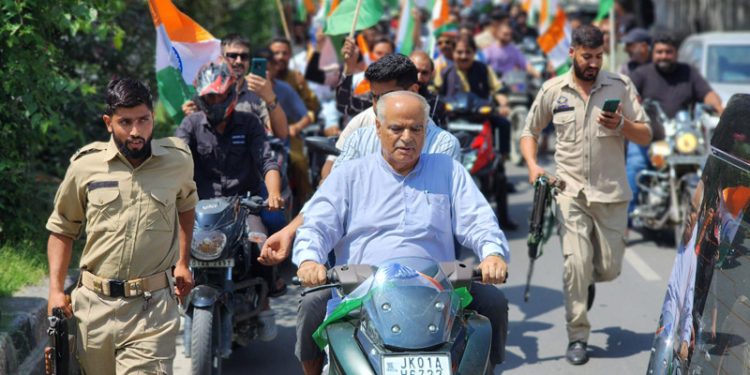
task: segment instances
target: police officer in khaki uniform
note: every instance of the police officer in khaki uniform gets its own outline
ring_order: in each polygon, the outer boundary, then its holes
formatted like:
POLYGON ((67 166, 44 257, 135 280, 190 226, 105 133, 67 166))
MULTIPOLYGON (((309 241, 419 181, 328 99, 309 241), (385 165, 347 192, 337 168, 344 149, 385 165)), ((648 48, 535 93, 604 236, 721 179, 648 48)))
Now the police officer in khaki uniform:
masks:
POLYGON ((564 261, 564 288, 567 326, 569 341, 566 358, 572 364, 579 365, 588 361, 587 342, 590 330, 587 312, 593 302, 595 282, 611 281, 620 274, 625 247, 624 233, 627 227, 627 206, 632 194, 626 181, 624 140, 643 145, 650 143, 652 135, 646 115, 639 103, 636 90, 628 79, 620 75, 601 71, 603 51, 603 35, 597 28, 592 26, 581 26, 573 32, 572 43, 569 54, 574 66, 569 72, 546 82, 535 99, 522 134, 520 148, 529 169, 529 179, 532 183, 545 172, 537 163, 537 140, 542 130, 552 121, 554 125, 556 137, 556 174, 567 185, 556 197, 564 261), (619 99, 619 108, 614 112, 602 111, 603 103, 609 99, 619 99))
POLYGON ((107 90, 107 106, 103 120, 112 136, 109 142, 95 142, 80 149, 71 159, 71 163, 56 195, 54 209, 45 227, 51 232, 48 244, 48 254, 50 269, 50 291, 48 308, 62 307, 68 316, 75 316, 77 323, 77 356, 85 374, 171 374, 179 322, 176 297, 187 296, 192 286, 192 277, 188 267, 189 255, 197 193, 193 177, 193 163, 189 149, 177 138, 152 140, 153 122, 152 98, 148 89, 140 82, 128 78, 110 81, 107 90), (74 241, 81 233, 85 223, 86 242, 80 262, 81 276, 72 296, 72 307, 66 300, 63 287, 74 241))

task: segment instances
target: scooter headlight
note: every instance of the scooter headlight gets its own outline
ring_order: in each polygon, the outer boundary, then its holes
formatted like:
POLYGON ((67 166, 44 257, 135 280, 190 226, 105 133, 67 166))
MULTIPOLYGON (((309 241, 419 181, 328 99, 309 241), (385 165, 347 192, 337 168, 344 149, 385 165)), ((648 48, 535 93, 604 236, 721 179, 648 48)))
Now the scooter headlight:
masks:
POLYGON ((682 154, 689 154, 694 153, 698 146, 698 136, 693 132, 689 131, 685 131, 677 134, 675 138, 675 146, 677 151, 682 154))
POLYGON ((649 154, 651 163, 655 169, 659 170, 666 166, 666 161, 667 157, 671 154, 671 149, 667 141, 658 141, 652 143, 649 150, 649 154))
POLYGON ((478 113, 482 115, 487 115, 491 113, 492 109, 492 107, 490 106, 483 106, 479 108, 478 113))
POLYGON ((227 237, 223 232, 215 230, 209 231, 198 231, 194 233, 191 245, 191 253, 196 259, 207 261, 213 260, 219 258, 227 242, 227 237))
POLYGON ((452 104, 448 103, 446 103, 445 106, 446 111, 450 112, 454 110, 454 106, 452 104))

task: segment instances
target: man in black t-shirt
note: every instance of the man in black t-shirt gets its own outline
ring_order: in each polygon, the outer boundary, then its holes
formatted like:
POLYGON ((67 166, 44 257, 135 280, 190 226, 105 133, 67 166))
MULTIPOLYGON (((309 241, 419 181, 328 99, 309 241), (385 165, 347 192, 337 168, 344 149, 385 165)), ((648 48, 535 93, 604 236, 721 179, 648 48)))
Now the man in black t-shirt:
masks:
MULTIPOLYGON (((669 35, 656 36, 653 42, 652 53, 652 62, 638 66, 629 74, 642 99, 652 99, 659 103, 667 116, 673 118, 681 109, 687 109, 697 102, 702 102, 713 107, 720 115, 723 110, 720 97, 713 91, 710 86, 695 67, 687 64, 677 62, 677 42, 669 35)), ((636 182, 636 176, 641 170, 649 168, 648 153, 648 146, 641 146, 630 142, 627 147, 626 168, 629 184, 633 193, 633 197, 628 208, 629 214, 633 211, 640 188, 636 182)), ((654 140, 658 140, 663 137, 664 129, 652 120, 652 125, 654 132, 654 140)))
POLYGON ((723 110, 721 100, 694 66, 677 62, 677 42, 671 36, 663 35, 656 38, 653 43, 652 62, 638 67, 631 75, 632 81, 643 99, 653 99, 659 103, 669 118, 674 117, 679 110, 688 108, 696 102, 702 102, 713 107, 720 114, 723 110))

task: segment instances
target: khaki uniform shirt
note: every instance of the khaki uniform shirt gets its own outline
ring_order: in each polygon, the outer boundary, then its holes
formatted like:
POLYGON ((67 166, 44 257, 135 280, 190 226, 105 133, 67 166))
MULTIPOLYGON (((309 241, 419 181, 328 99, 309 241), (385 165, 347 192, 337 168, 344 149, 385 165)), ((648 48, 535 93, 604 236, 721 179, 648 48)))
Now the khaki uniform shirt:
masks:
POLYGON ((193 174, 193 161, 189 150, 179 138, 165 138, 152 141, 152 156, 135 169, 119 151, 112 138, 109 142, 94 142, 80 149, 71 159, 71 163, 55 197, 54 209, 45 226, 49 231, 77 239, 85 223, 87 240, 80 262, 80 267, 104 278, 127 280, 148 276, 168 269, 175 264, 179 257, 178 244, 178 212, 185 212, 194 208, 198 199, 193 174))
POLYGON ((601 112, 601 108, 607 99, 620 99, 623 115, 631 121, 648 124, 648 119, 637 99, 637 92, 630 80, 622 75, 600 71, 590 93, 588 102, 583 100, 572 77, 572 68, 569 72, 546 82, 538 94, 532 106, 521 137, 538 137, 542 130, 552 121, 554 125, 556 137, 556 145, 555 158, 557 175, 567 183, 562 194, 574 198, 582 191, 588 201, 605 203, 629 201, 633 196, 627 181, 625 167, 624 136, 618 131, 608 129, 598 123, 597 119, 601 112))

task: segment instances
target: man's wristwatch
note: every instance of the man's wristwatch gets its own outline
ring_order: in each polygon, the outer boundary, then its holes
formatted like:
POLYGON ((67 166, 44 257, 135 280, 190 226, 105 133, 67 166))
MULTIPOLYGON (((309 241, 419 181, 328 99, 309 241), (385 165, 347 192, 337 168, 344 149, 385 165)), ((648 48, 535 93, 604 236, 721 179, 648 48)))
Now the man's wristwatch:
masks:
POLYGON ((616 126, 615 129, 616 131, 621 132, 624 126, 624 116, 621 116, 620 120, 616 126))
POLYGON ((271 112, 276 109, 276 108, 278 105, 278 98, 276 95, 271 103, 267 103, 267 108, 269 112, 271 112))

